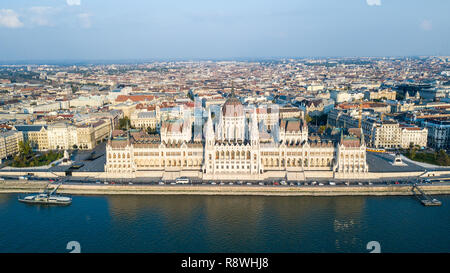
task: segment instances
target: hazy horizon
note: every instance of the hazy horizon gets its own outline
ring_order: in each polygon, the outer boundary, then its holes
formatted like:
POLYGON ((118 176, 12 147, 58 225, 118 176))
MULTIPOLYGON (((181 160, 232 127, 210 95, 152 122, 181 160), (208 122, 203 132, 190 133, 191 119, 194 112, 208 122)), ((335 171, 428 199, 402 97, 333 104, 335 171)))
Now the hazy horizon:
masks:
POLYGON ((0 60, 0 66, 17 65, 87 65, 116 64, 120 65, 135 64, 142 64, 156 62, 208 62, 235 61, 239 62, 276 61, 287 60, 291 59, 296 60, 310 60, 315 59, 319 60, 334 59, 354 59, 358 58, 363 59, 380 59, 384 58, 393 59, 416 58, 448 57, 445 55, 428 55, 402 56, 397 56, 305 56, 301 57, 297 56, 292 56, 244 57, 214 58, 160 58, 158 59, 154 58, 112 59, 66 59, 52 59, 46 60, 42 59, 30 60, 16 60, 4 61, 0 60))

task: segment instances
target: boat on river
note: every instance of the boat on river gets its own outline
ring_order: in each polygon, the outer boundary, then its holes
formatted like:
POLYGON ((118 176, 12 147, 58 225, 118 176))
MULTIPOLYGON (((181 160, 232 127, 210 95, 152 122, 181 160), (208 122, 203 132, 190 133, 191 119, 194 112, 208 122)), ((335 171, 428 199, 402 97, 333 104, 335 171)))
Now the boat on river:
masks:
POLYGON ((32 204, 56 205, 70 205, 72 201, 72 198, 70 197, 59 195, 54 195, 54 194, 61 184, 58 185, 58 186, 54 188, 50 193, 47 188, 41 193, 34 194, 25 196, 26 197, 20 197, 19 196, 18 201, 25 203, 32 204))

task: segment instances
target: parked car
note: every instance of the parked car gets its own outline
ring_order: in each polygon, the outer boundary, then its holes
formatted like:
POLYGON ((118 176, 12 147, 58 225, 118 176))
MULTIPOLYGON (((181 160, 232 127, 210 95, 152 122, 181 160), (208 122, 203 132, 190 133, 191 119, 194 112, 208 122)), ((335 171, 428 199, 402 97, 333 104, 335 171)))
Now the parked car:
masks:
POLYGON ((329 185, 336 185, 336 183, 335 182, 331 182, 330 180, 329 185))

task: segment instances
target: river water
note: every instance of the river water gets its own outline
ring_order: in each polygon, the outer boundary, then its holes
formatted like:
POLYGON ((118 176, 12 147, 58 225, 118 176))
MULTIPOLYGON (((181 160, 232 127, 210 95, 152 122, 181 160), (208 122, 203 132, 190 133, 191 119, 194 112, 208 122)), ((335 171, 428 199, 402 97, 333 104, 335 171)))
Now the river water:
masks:
POLYGON ((71 252, 65 248, 69 241, 77 241, 81 247, 81 252, 288 252, 358 252, 367 253, 366 244, 371 241, 379 242, 382 252, 450 252, 450 195, 437 196, 444 204, 439 207, 424 207, 413 196, 353 197, 273 197, 251 196, 96 196, 73 196, 73 203, 66 207, 53 207, 23 204, 17 201, 17 194, 0 194, 0 252, 71 252))

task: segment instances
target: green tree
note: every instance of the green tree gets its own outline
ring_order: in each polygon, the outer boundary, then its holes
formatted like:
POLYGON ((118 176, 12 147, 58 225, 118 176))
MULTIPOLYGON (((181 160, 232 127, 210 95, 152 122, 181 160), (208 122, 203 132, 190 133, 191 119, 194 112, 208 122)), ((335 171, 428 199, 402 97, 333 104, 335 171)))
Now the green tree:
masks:
POLYGON ((121 130, 125 130, 131 126, 130 121, 128 117, 123 117, 125 118, 119 119, 119 127, 121 130))
POLYGON ((318 130, 319 134, 324 134, 325 130, 326 130, 326 126, 325 125, 321 125, 318 130))
POLYGON ((307 123, 310 123, 312 120, 312 118, 307 114, 305 114, 305 119, 307 123))
POLYGON ((32 153, 32 149, 30 144, 29 141, 19 141, 19 152, 25 156, 27 156, 31 154, 32 153))
POLYGON ((438 154, 437 152, 436 160, 438 164, 442 166, 446 166, 450 165, 450 159, 446 152, 444 150, 440 150, 438 154))
POLYGON ((409 151, 408 152, 408 156, 410 159, 414 159, 416 156, 416 149, 412 146, 414 145, 410 145, 409 151))

